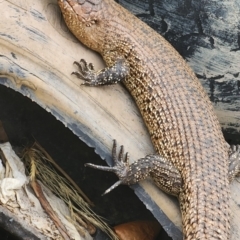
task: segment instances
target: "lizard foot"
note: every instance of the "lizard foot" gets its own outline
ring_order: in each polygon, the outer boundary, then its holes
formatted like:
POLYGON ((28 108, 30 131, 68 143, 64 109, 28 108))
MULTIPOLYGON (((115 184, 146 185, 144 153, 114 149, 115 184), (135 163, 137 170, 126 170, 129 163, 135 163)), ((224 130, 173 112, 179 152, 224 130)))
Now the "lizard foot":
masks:
POLYGON ((129 168, 129 156, 127 152, 124 158, 124 147, 122 146, 121 145, 119 155, 117 158, 117 144, 115 139, 113 142, 112 154, 113 162, 113 166, 111 167, 95 165, 90 163, 86 163, 85 166, 101 170, 106 171, 113 172, 119 177, 119 181, 118 181, 103 193, 102 195, 104 195, 108 193, 114 189, 118 186, 122 184, 127 184, 127 185, 135 183, 130 180, 128 176, 129 168))
POLYGON ((230 182, 236 177, 240 175, 240 145, 232 145, 230 148, 229 161, 229 165, 228 178, 230 182))
POLYGON ((94 69, 94 65, 91 63, 88 64, 85 59, 81 59, 79 62, 75 61, 74 62, 75 66, 76 64, 78 68, 78 71, 72 72, 72 75, 74 75, 78 77, 80 79, 84 80, 85 82, 80 85, 86 85, 91 86, 98 85, 97 83, 96 85, 97 74, 94 69))

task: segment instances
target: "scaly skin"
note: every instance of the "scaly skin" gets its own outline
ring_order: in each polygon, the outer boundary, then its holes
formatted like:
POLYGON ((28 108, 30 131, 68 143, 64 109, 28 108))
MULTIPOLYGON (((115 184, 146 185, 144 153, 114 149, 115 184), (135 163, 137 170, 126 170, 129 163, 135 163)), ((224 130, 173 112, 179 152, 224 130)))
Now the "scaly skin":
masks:
MULTIPOLYGON (((213 111, 212 104, 195 75, 182 58, 169 43, 149 27, 112 0, 57 0, 69 28, 83 44, 100 53, 108 66, 113 66, 117 60, 124 58, 126 74, 124 83, 134 98, 139 108, 147 126, 154 146, 157 153, 172 164, 180 173, 182 180, 182 185, 178 196, 180 203, 182 215, 184 239, 219 239, 226 240, 230 238, 230 223, 228 165, 228 156, 229 148, 224 139, 217 119, 213 111)), ((159 176, 152 174, 154 181, 161 187, 159 176)))

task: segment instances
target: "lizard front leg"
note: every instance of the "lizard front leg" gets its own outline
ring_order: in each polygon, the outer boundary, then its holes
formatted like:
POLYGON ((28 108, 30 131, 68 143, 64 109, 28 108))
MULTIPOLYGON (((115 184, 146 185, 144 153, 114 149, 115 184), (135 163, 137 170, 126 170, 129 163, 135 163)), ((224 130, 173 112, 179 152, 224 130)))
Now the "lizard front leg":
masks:
POLYGON ((95 71, 92 63, 88 64, 84 59, 82 59, 78 62, 74 62, 78 67, 78 71, 76 72, 71 73, 84 81, 85 82, 81 85, 93 86, 108 85, 117 83, 124 80, 129 73, 129 68, 127 63, 125 59, 123 58, 118 57, 111 66, 105 68, 99 71, 95 71))
POLYGON ((152 177, 157 186, 166 192, 172 195, 178 196, 182 186, 182 179, 180 174, 176 168, 167 160, 156 154, 148 155, 145 157, 140 159, 129 165, 129 157, 127 152, 124 159, 124 153, 123 146, 121 146, 119 156, 117 159, 116 146, 116 142, 114 139, 112 154, 114 165, 111 167, 100 166, 88 163, 84 165, 90 167, 101 170, 113 172, 119 177, 119 181, 118 181, 108 189, 104 193, 103 195, 108 193, 114 189, 121 184, 129 185, 134 184, 150 176, 152 177))

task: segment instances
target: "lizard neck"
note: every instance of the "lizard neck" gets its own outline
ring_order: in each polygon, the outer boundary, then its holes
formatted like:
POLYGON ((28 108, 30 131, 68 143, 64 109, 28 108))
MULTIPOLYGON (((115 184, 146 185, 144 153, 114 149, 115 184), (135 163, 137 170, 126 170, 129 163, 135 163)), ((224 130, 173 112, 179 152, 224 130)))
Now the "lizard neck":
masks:
POLYGON ((114 24, 114 19, 117 12, 114 10, 118 4, 111 0, 86 0, 83 4, 79 3, 81 1, 73 0, 57 0, 63 14, 64 19, 68 27, 81 42, 88 47, 102 54, 106 48, 105 44, 107 44, 106 40, 109 35, 109 29, 111 29, 114 24))

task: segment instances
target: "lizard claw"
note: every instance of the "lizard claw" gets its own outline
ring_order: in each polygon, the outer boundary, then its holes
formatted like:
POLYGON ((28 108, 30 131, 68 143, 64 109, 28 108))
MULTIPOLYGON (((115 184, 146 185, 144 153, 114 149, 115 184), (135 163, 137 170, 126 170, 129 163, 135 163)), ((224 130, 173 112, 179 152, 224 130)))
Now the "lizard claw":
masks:
POLYGON ((120 151, 118 157, 117 156, 117 144, 115 139, 113 142, 112 154, 113 162, 113 166, 111 167, 95 165, 90 163, 86 163, 85 166, 101 170, 106 171, 113 172, 119 177, 119 181, 118 181, 105 191, 102 195, 104 195, 108 193, 114 189, 118 186, 122 184, 129 184, 128 178, 129 166, 129 155, 127 152, 124 159, 124 147, 122 146, 120 147, 120 151))
POLYGON ((94 65, 91 63, 88 64, 85 59, 81 59, 79 62, 75 61, 74 62, 73 64, 77 65, 78 69, 78 71, 72 72, 72 75, 74 75, 78 77, 80 79, 84 80, 85 82, 80 85, 83 85, 94 86, 97 78, 97 74, 94 69, 94 65))
POLYGON ((79 62, 75 61, 74 60, 74 64, 78 66, 80 72, 81 71, 83 73, 89 71, 94 71, 94 65, 91 63, 88 64, 86 61, 87 60, 81 59, 79 62))

